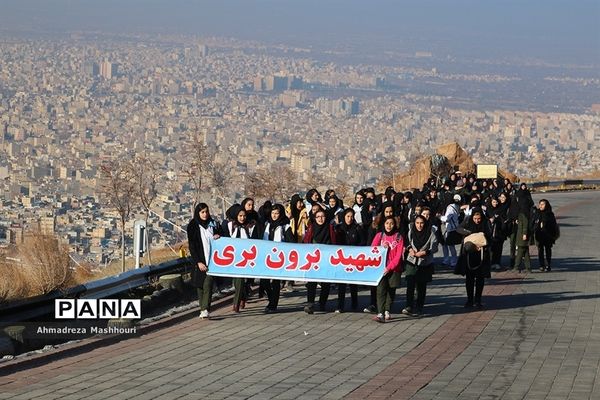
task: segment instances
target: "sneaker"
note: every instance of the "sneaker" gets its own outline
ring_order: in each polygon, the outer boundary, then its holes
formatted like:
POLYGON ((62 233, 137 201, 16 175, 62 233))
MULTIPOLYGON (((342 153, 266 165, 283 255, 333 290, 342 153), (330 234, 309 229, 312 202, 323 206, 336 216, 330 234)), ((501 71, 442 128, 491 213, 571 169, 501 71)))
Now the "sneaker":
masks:
POLYGON ((545 272, 546 268, 544 265, 542 265, 539 267, 539 271, 541 272, 545 272))
POLYGON ((208 310, 202 310, 200 313, 199 318, 202 319, 209 318, 209 314, 208 310))
POLYGON ((376 311, 376 307, 372 305, 371 306, 364 308, 363 312, 366 313, 375 313, 376 311))
POLYGON ((389 311, 385 311, 384 313, 384 317, 386 321, 389 321, 391 318, 390 312, 389 311))
POLYGON ((407 307, 402 310, 402 314, 405 315, 412 316, 413 312, 412 314, 412 309, 411 307, 407 307))
POLYGON ((384 315, 380 313, 373 317, 373 320, 377 322, 384 323, 385 321, 384 315))
POLYGON ((232 286, 228 288, 227 288, 222 291, 223 292, 226 294, 234 293, 236 289, 234 288, 236 287, 232 286))
POLYGON ((307 305, 307 306, 304 307, 304 312, 308 314, 314 314, 314 310, 312 306, 307 305))
POLYGON ((339 314, 343 312, 341 309, 336 309, 334 312, 334 313, 339 314))
POLYGON ((546 265, 545 272, 550 272, 551 271, 551 267, 549 264, 547 267, 546 265))
POLYGON ((464 305, 464 308, 471 308, 473 307, 473 303, 471 301, 467 301, 464 305))
POLYGON ((295 291, 295 290, 292 285, 288 284, 281 289, 284 292, 291 293, 295 291))

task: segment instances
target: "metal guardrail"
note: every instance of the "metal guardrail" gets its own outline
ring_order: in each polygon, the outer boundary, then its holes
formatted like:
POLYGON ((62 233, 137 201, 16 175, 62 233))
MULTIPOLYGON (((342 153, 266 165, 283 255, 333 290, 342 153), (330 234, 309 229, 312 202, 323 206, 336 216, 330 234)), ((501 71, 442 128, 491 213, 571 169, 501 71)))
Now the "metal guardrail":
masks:
POLYGON ((118 275, 105 278, 80 285, 64 290, 58 290, 51 293, 9 303, 0 307, 0 323, 9 323, 29 321, 54 312, 54 300, 62 298, 89 298, 96 299, 107 298, 149 284, 151 279, 168 274, 184 273, 190 262, 188 258, 182 258, 156 265, 146 266, 138 269, 127 271, 118 275))
POLYGON ((600 179, 590 179, 586 180, 582 179, 573 179, 571 180, 547 181, 536 182, 528 183, 526 184, 531 188, 535 188, 548 187, 553 188, 571 186, 600 186, 600 179))

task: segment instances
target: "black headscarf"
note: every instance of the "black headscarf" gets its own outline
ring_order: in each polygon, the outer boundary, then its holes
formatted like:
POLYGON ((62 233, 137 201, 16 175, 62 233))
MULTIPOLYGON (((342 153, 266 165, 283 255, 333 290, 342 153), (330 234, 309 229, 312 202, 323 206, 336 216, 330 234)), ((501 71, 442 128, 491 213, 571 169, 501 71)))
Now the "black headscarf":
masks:
POLYGON ((306 193, 305 198, 309 203, 313 205, 316 203, 322 203, 323 200, 322 199, 321 195, 315 188, 311 189, 306 193), (312 196, 316 193, 318 196, 318 198, 316 202, 312 200, 312 196))
POLYGON ((369 210, 370 206, 375 205, 375 201, 373 199, 365 198, 363 204, 363 206, 361 210, 362 222, 364 226, 367 226, 371 224, 373 220, 374 216, 369 210))
POLYGON ((313 229, 313 235, 312 239, 314 243, 327 244, 331 244, 330 224, 325 221, 321 226, 314 219, 312 223, 313 229))
POLYGON ((270 214, 272 207, 273 206, 271 201, 267 200, 260 206, 258 210, 259 218, 259 222, 264 225, 266 222, 270 221, 270 214))
MULTIPOLYGON (((341 223, 337 227, 338 231, 341 235, 339 244, 350 245, 360 245, 362 241, 360 228, 354 219, 351 224, 347 224, 345 220, 346 215, 351 214, 354 218, 355 212, 352 208, 346 208, 341 214, 341 223)), ((336 240, 338 239, 336 236, 336 240)))
POLYGON ((275 210, 279 210, 279 217, 276 221, 272 219, 270 213, 268 218, 269 224, 269 230, 268 234, 269 240, 273 240, 275 232, 278 227, 283 226, 289 223, 289 220, 286 215, 284 206, 280 204, 276 204, 271 207, 271 211, 275 210))
POLYGON ((497 211, 498 215, 502 215, 506 216, 510 207, 511 199, 509 194, 504 193, 507 202, 503 203, 500 200, 500 195, 498 195, 498 204, 497 211))
POLYGON ((212 218, 209 213, 208 219, 206 220, 202 220, 199 215, 200 211, 204 209, 208 209, 208 205, 205 203, 200 203, 196 205, 194 212, 194 218, 193 218, 196 223, 206 229, 208 227, 212 220, 212 218))
POLYGON ((552 207, 547 199, 541 199, 540 202, 544 201, 546 204, 545 210, 538 209, 539 214, 540 222, 542 222, 546 228, 552 232, 554 232, 556 222, 556 218, 552 210, 552 207))
POLYGON ((290 204, 290 209, 292 218, 295 222, 297 224, 298 222, 301 210, 297 210, 297 205, 298 201, 302 201, 302 200, 299 194, 295 194, 291 197, 290 204))
POLYGON ((530 211, 534 204, 530 192, 526 189, 519 189, 516 193, 515 197, 518 205, 518 210, 519 214, 529 215, 530 211))
POLYGON ((235 221, 237 218, 238 211, 241 206, 240 204, 236 203, 229 207, 226 212, 226 216, 229 221, 235 221))
POLYGON ((464 228, 472 233, 483 232, 489 239, 489 232, 487 220, 481 208, 474 208, 468 220, 464 226, 464 228), (475 224, 473 218, 476 213, 478 213, 482 216, 480 224, 475 224))
POLYGON ((411 228, 410 229, 412 242, 418 251, 426 244, 429 239, 431 235, 431 225, 427 219, 421 216, 417 216, 411 224, 411 228), (424 223, 423 229, 422 231, 418 231, 415 224, 417 218, 423 219, 424 223))

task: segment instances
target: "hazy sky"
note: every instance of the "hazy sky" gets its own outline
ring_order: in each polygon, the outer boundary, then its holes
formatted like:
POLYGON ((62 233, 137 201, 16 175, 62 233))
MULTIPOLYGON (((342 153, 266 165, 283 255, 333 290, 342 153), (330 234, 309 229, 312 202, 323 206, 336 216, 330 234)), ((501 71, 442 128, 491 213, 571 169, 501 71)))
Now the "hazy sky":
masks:
POLYGON ((600 64, 600 1, 596 0, 363 0, 226 0, 204 1, 178 0, 8 0, 0 2, 0 37, 18 31, 27 31, 33 28, 54 31, 95 30, 120 32, 183 33, 255 39, 272 43, 289 43, 302 46, 335 45, 379 51, 385 49, 403 51, 429 50, 438 55, 445 55, 487 58, 524 57, 564 63, 583 64, 600 64))

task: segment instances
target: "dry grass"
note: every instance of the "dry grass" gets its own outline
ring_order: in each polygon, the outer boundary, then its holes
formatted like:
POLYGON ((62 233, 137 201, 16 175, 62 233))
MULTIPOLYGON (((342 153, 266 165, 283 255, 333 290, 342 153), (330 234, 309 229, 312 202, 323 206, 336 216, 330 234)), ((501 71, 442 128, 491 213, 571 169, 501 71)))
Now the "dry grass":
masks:
POLYGON ((67 247, 63 245, 53 236, 35 233, 26 236, 23 245, 19 247, 19 254, 22 261, 22 268, 28 279, 30 295, 39 295, 46 294, 54 290, 58 290, 67 288, 75 284, 73 269, 73 264, 69 256, 69 251, 67 247))
MULTIPOLYGON (((10 258, 6 260, 6 255, 0 257, 0 303, 48 293, 54 290, 59 290, 103 278, 120 274, 122 269, 120 260, 115 260, 104 268, 95 271, 95 265, 89 264, 75 265, 69 257, 68 248, 62 244, 53 236, 31 233, 26 235, 24 244, 10 250, 10 258)), ((175 254, 170 248, 152 249, 152 259, 154 265, 179 258, 180 254, 175 254)), ((183 248, 188 255, 187 241, 173 246, 175 252, 183 248)), ((134 269, 135 260, 131 258, 126 260, 126 270, 134 269)), ((147 258, 143 258, 143 262, 147 262, 147 258)))
POLYGON ((26 276, 18 266, 2 261, 0 264, 0 304, 8 301, 27 297, 29 293, 29 285, 26 276))
POLYGON ((66 289, 76 284, 78 275, 85 275, 84 271, 74 269, 68 252, 68 248, 62 244, 53 236, 36 233, 30 233, 25 236, 24 243, 13 250, 10 259, 5 258, 0 261, 0 303, 49 293, 54 290, 66 289))

